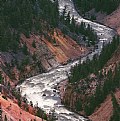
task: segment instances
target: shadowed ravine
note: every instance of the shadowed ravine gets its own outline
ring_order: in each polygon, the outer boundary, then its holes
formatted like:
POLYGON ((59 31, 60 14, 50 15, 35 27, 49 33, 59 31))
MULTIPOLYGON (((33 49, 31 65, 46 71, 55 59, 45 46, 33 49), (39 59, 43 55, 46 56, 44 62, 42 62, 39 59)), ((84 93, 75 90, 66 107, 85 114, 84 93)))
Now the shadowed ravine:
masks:
MULTIPOLYGON (((69 63, 66 65, 57 67, 57 68, 52 70, 47 73, 44 73, 34 77, 32 77, 26 80, 25 82, 18 86, 19 88, 20 86, 22 96, 24 96, 26 93, 26 99, 27 97, 28 101, 32 101, 34 105, 35 104, 38 103, 39 108, 40 107, 47 112, 49 112, 51 108, 55 107, 55 112, 57 116, 59 121, 83 121, 87 120, 87 119, 72 112, 67 110, 62 104, 61 106, 61 100, 57 90, 54 89, 57 84, 66 79, 67 79, 67 73, 69 73, 71 66, 73 66, 80 61, 75 61, 70 63, 69 63)), ((81 59, 83 61, 85 60, 87 56, 91 59, 92 59, 93 55, 101 52, 103 45, 103 41, 105 45, 106 44, 110 42, 115 34, 114 30, 111 29, 105 26, 90 21, 82 18, 77 12, 74 7, 72 0, 59 0, 59 7, 60 13, 64 8, 65 5, 67 8, 67 12, 70 11, 70 15, 73 16, 73 14, 76 20, 78 24, 79 23, 82 21, 86 23, 87 24, 89 23, 90 25, 96 32, 99 38, 98 49, 86 56, 81 59)))

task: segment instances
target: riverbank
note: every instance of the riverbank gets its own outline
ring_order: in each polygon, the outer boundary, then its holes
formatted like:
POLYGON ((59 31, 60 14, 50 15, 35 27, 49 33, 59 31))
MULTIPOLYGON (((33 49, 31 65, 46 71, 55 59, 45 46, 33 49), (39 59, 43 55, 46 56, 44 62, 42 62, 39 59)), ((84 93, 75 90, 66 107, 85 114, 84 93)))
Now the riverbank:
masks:
MULTIPOLYGON (((59 66, 55 69, 52 70, 47 73, 44 73, 34 77, 28 79, 23 83, 20 85, 18 86, 20 87, 22 96, 26 95, 26 99, 27 97, 28 101, 32 101, 34 105, 35 104, 38 103, 39 108, 40 107, 48 113, 52 109, 50 108, 54 108, 55 110, 55 115, 57 115, 59 121, 64 120, 64 121, 68 120, 75 121, 81 120, 82 121, 88 120, 83 117, 78 115, 73 112, 67 110, 61 103, 60 95, 56 92, 59 91, 54 89, 56 85, 57 85, 62 81, 67 79, 67 75, 70 71, 70 68, 80 61, 75 61, 73 62, 63 66, 59 66)), ((83 61, 85 61, 87 57, 89 57, 91 60, 94 54, 99 54, 101 51, 103 47, 103 43, 107 44, 108 43, 112 41, 112 38, 115 34, 114 30, 111 29, 97 23, 92 22, 84 19, 80 17, 76 10, 75 10, 73 2, 69 0, 65 1, 63 0, 59 0, 59 7, 61 12, 66 4, 67 6, 67 13, 69 10, 71 14, 70 15, 75 17, 77 21, 77 23, 80 23, 82 21, 91 26, 97 34, 99 38, 98 47, 95 51, 89 54, 89 55, 80 59, 83 61)))

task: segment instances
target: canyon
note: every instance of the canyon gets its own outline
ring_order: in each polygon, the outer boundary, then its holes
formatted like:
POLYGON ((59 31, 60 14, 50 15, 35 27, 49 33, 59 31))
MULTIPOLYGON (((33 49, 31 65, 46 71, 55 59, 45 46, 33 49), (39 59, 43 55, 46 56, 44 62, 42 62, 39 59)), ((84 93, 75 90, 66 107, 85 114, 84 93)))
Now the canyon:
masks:
MULTIPOLYGON (((49 114, 53 108, 55 111, 55 116, 56 116, 58 121, 69 121, 67 120, 74 121, 84 121, 89 120, 65 108, 64 105, 61 104, 61 98, 60 100, 59 90, 56 90, 57 85, 61 82, 67 79, 70 72, 71 67, 78 63, 79 63, 79 59, 64 65, 58 65, 54 68, 51 68, 50 71, 41 74, 27 79, 20 85, 17 86, 17 88, 20 88, 22 96, 26 95, 26 97, 28 101, 32 101, 34 105, 35 105, 37 102, 39 107, 40 107, 49 114)), ((95 32, 96 32, 99 39, 99 41, 97 44, 98 48, 94 50, 90 53, 85 53, 87 54, 83 56, 85 57, 81 57, 81 62, 85 61, 88 56, 91 60, 94 54, 100 54, 101 51, 103 47, 103 44, 107 44, 112 41, 113 36, 117 33, 112 29, 106 26, 102 25, 101 25, 98 23, 92 22, 88 20, 82 18, 77 12, 72 1, 73 0, 60 0, 58 1, 59 5, 59 12, 61 13, 66 5, 66 7, 67 12, 71 11, 70 12, 70 14, 71 18, 74 14, 74 18, 76 19, 76 23, 79 24, 82 22, 83 22, 87 25, 89 24, 95 32)), ((80 54, 76 55, 79 56, 79 55, 80 54)))

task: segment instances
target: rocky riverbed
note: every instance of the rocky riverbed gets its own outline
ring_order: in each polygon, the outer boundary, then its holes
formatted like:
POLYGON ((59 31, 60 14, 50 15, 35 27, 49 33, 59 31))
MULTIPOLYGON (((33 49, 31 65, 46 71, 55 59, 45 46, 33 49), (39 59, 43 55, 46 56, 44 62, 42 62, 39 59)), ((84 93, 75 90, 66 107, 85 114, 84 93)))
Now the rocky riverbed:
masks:
MULTIPOLYGON (((22 84, 17 86, 18 87, 20 87, 22 96, 26 95, 26 99, 27 97, 28 101, 32 101, 34 105, 35 104, 38 103, 38 106, 48 113, 54 108, 55 110, 55 115, 57 116, 58 120, 59 121, 86 121, 87 119, 66 109, 61 103, 61 99, 59 94, 59 90, 55 89, 58 84, 64 80, 67 79, 68 73, 70 72, 70 68, 79 62, 79 60, 76 60, 76 61, 69 63, 68 64, 63 66, 59 66, 56 68, 46 73, 41 74, 37 76, 32 77, 28 79, 23 83, 22 84)), ((112 39, 112 38, 115 34, 114 30, 111 29, 103 25, 98 24, 82 18, 77 12, 72 1, 73 0, 59 0, 59 6, 60 14, 64 8, 65 5, 66 7, 67 12, 70 11, 70 15, 75 17, 76 21, 78 24, 82 21, 86 23, 86 25, 89 24, 97 34, 99 38, 98 47, 98 48, 81 59, 83 62, 87 57, 88 56, 91 60, 93 56, 93 55, 97 53, 100 53, 103 47, 103 43, 106 44, 113 40, 112 39)))

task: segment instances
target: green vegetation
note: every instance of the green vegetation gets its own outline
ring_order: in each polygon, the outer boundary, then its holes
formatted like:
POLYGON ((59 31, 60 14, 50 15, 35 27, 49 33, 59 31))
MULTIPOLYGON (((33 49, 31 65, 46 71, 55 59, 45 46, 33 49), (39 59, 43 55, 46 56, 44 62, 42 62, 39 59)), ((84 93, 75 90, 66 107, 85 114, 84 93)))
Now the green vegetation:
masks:
POLYGON ((43 28, 42 27, 41 23, 45 21, 49 23, 51 26, 52 27, 56 27, 58 23, 59 14, 58 12, 57 1, 55 4, 53 3, 49 0, 23 0, 7 0, 0 2, 1 7, 0 8, 0 47, 0 51, 7 51, 12 50, 15 52, 18 50, 19 46, 19 42, 21 33, 22 33, 26 35, 26 37, 29 37, 30 33, 41 33, 43 28))
POLYGON ((7 116, 5 114, 4 121, 8 121, 7 118, 7 116))
POLYGON ((26 55, 28 55, 28 52, 26 44, 24 44, 22 48, 23 53, 26 55))
POLYGON ((43 119, 47 120, 47 116, 45 112, 41 109, 38 107, 37 108, 36 116, 37 116, 43 119))
POLYGON ((32 47, 36 48, 35 39, 32 43, 32 47))
POLYGON ((24 71, 25 67, 26 66, 30 63, 30 59, 29 56, 27 56, 21 61, 22 62, 18 64, 17 67, 20 71, 24 71))
POLYGON ((77 111, 82 111, 83 110, 82 105, 82 103, 80 99, 78 100, 77 101, 75 107, 77 111))
POLYGON ((111 93, 112 92, 110 91, 115 92, 115 89, 118 88, 119 88, 120 82, 120 74, 119 76, 120 70, 120 65, 116 67, 115 71, 115 75, 113 77, 113 74, 111 70, 109 71, 107 75, 105 75, 105 79, 106 78, 104 82, 103 86, 98 86, 94 95, 90 96, 87 102, 84 107, 84 110, 87 115, 89 115, 93 113, 96 107, 97 107, 106 99, 107 95, 111 93))
MULTIPOLYGON (((97 76, 97 81, 103 82, 101 83, 99 83, 96 88, 94 93, 87 95, 83 98, 86 98, 83 100, 82 98, 78 98, 76 102, 75 103, 75 109, 73 108, 74 110, 79 112, 80 110, 84 111, 86 115, 90 115, 94 112, 96 108, 100 106, 100 104, 104 102, 104 101, 111 92, 115 92, 118 87, 119 89, 120 85, 120 63, 118 66, 117 64, 114 72, 110 70, 109 70, 107 74, 102 74, 102 78, 101 79, 101 74, 100 72, 97 76)), ((114 97, 112 93, 112 99, 114 111, 113 109, 113 116, 111 117, 111 121, 117 121, 118 118, 119 120, 120 109, 119 104, 118 106, 117 102, 114 97)), ((75 90, 78 89, 79 89, 79 85, 78 87, 74 86, 76 87, 75 90)), ((81 96, 81 92, 77 92, 79 96, 80 94, 81 96)), ((66 103, 67 107, 69 104, 66 103)), ((80 87, 82 90, 82 86, 80 87)), ((82 94, 85 95, 85 93, 82 94)), ((82 82, 84 81, 83 79, 82 82)), ((77 85, 79 84, 78 82, 77 85)), ((89 88, 88 86, 87 88, 89 88)))
POLYGON ((103 49, 99 57, 97 56, 99 55, 94 55, 93 60, 90 61, 88 57, 85 63, 84 61, 81 65, 81 63, 77 65, 73 68, 71 68, 71 74, 69 78, 69 82, 72 83, 77 82, 82 79, 86 78, 89 74, 94 73, 98 73, 99 70, 103 68, 103 67, 112 56, 112 55, 119 45, 120 41, 119 42, 119 37, 114 38, 116 37, 114 37, 112 42, 104 47, 103 48, 103 49))
POLYGON ((112 12, 119 6, 120 0, 73 0, 74 2, 81 14, 85 14, 84 13, 89 11, 94 8, 95 8, 96 11, 107 12, 105 13, 110 14, 112 12))
POLYGON ((2 83, 3 79, 1 73, 0 76, 0 85, 2 83))
POLYGON ((113 114, 110 120, 111 121, 116 121, 120 120, 120 106, 117 101, 114 94, 113 93, 111 94, 112 98, 113 110, 113 114))
MULTIPOLYGON (((83 109, 87 116, 93 113, 96 108, 97 107, 106 99, 107 95, 111 93, 111 91, 114 92, 116 88, 119 88, 120 84, 120 64, 116 65, 115 71, 109 70, 107 74, 103 74, 101 70, 105 65, 107 62, 112 56, 115 51, 119 45, 120 44, 119 37, 114 37, 112 42, 104 47, 100 55, 99 56, 97 55, 94 56, 93 60, 90 61, 88 58, 86 61, 81 64, 77 65, 71 69, 71 76, 69 78, 69 82, 73 84, 76 84, 76 81, 79 85, 79 81, 82 79, 86 79, 81 82, 85 83, 83 82, 85 81, 86 88, 89 88, 89 79, 87 82, 87 77, 92 73, 96 74, 98 80, 103 80, 103 84, 99 83, 96 88, 95 93, 94 93, 90 95, 85 97, 87 101, 83 102, 82 103, 80 99, 76 101, 75 106, 75 110, 79 111, 83 109)), ((80 90, 76 88, 77 93, 80 93, 80 90)), ((84 87, 81 87, 81 91, 83 89, 84 87)))
MULTIPOLYGON (((88 45, 88 46, 93 45, 94 45, 97 38, 96 34, 88 24, 87 28, 84 23, 80 23, 82 24, 79 26, 75 24, 74 15, 70 23, 70 11, 66 16, 66 6, 65 8, 62 15, 59 17, 58 6, 58 1, 57 1, 53 3, 49 0, 23 0, 25 1, 21 0, 17 1, 18 0, 8 0, 6 1, 1 1, 0 16, 0 51, 11 51, 16 52, 20 47, 19 45, 20 41, 20 37, 22 33, 28 38, 29 38, 31 33, 38 34, 43 34, 48 37, 49 41, 51 41, 51 38, 46 35, 45 31, 47 30, 47 31, 56 27, 60 27, 58 26, 61 22, 63 27, 63 29, 62 29, 65 35, 66 34, 70 31, 70 32, 75 33, 79 36, 80 33, 84 35, 84 41, 86 41, 88 45), (67 30, 66 28, 67 26, 67 30)), ((29 54, 25 51, 27 50, 23 47, 24 48, 23 50, 26 55, 29 54)), ((36 47, 34 41, 32 44, 34 48, 36 47)), ((52 42, 55 43, 55 41, 52 42)))
POLYGON ((97 41, 97 35, 94 31, 90 26, 89 24, 87 25, 86 26, 84 22, 80 22, 82 23, 80 25, 76 24, 74 23, 76 23, 73 15, 72 20, 70 17, 70 13, 69 11, 66 16, 66 12, 66 7, 65 7, 61 16, 60 17, 60 22, 65 25, 67 26, 62 28, 62 32, 65 34, 66 34, 70 35, 68 34, 69 32, 74 33, 78 36, 82 34, 83 35, 83 39, 85 43, 87 43, 88 46, 92 45, 96 45, 95 44, 97 41))

